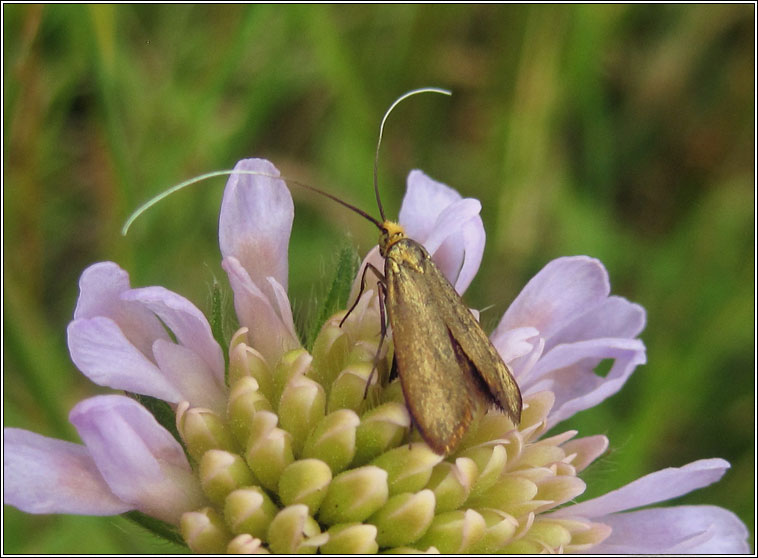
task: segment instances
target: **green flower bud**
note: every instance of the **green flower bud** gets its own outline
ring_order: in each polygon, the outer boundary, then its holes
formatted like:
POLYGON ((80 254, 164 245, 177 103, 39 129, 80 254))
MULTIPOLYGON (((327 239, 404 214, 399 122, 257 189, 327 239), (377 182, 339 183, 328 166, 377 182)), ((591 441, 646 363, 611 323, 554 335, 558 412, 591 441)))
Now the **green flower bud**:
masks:
POLYGON ((191 512, 185 512, 180 519, 180 530, 183 538, 193 552, 201 554, 215 554, 223 552, 232 537, 227 528, 222 518, 214 509, 207 507, 200 510, 191 512))
POLYGON ((265 410, 256 413, 251 424, 251 434, 248 441, 245 458, 253 473, 265 488, 275 491, 278 485, 280 475, 287 466, 294 461, 291 438, 289 433, 276 426, 278 420, 278 416, 265 410))
MULTIPOLYGON (((373 366, 375 361, 379 367, 384 359, 382 355, 377 355, 378 345, 378 336, 375 341, 364 339, 352 346, 346 358, 345 367, 369 363, 373 366)), ((379 370, 384 378, 386 370, 379 370)))
POLYGON ((268 530, 268 540, 272 552, 279 554, 308 553, 315 553, 319 546, 327 542, 329 536, 321 533, 317 522, 309 515, 307 506, 298 504, 283 509, 279 512, 271 523, 268 530))
MULTIPOLYGON (((379 315, 376 289, 367 289, 361 297, 360 301, 345 321, 343 326, 348 332, 352 339, 358 340, 377 339, 377 341, 380 334, 379 321, 379 315)), ((376 350, 372 351, 375 355, 376 350)))
POLYGON ((479 473, 471 490, 471 495, 474 496, 486 493, 498 480, 505 470, 507 462, 507 453, 505 449, 502 445, 498 444, 493 446, 479 446, 465 451, 463 455, 467 458, 471 459, 476 465, 479 473))
POLYGON ((397 547, 393 548, 383 551, 383 554, 431 554, 436 555, 441 553, 435 546, 430 546, 424 550, 420 550, 416 548, 408 547, 397 547))
POLYGON ((239 327, 232 336, 229 342, 229 352, 233 351, 237 346, 243 344, 248 345, 248 337, 247 335, 250 330, 246 327, 239 327))
POLYGON ((552 464, 550 468, 554 471, 556 476, 576 476, 577 472, 576 468, 569 464, 564 462, 565 461, 561 461, 556 463, 552 464))
POLYGON ((567 461, 574 467, 576 472, 581 472, 599 456, 603 454, 607 450, 608 444, 608 439, 602 435, 596 435, 569 441, 563 444, 562 447, 567 456, 567 461))
POLYGON ((332 473, 328 465, 318 459, 304 459, 292 463, 283 471, 279 481, 279 496, 282 502, 286 506, 297 504, 303 504, 307 506, 310 514, 315 516, 325 496, 329 485, 332 479, 332 473))
POLYGON ((208 409, 200 408, 190 408, 188 402, 182 402, 177 408, 177 428, 190 454, 195 459, 199 461, 204 453, 211 449, 219 449, 239 454, 239 449, 228 426, 222 418, 208 409))
POLYGON ((525 440, 529 441, 538 437, 546 430, 547 420, 547 414, 551 410, 555 400, 555 395, 551 392, 547 391, 543 391, 525 398, 519 427, 519 431, 527 435, 525 440))
POLYGON ((300 348, 289 351, 282 356, 276 366, 273 374, 274 384, 274 391, 272 403, 278 404, 285 387, 293 378, 305 375, 310 368, 313 357, 304 349, 300 348))
POLYGON ((390 547, 404 545, 412 543, 419 539, 426 531, 434 518, 435 508, 435 502, 434 493, 430 490, 423 490, 417 493, 405 493, 391 497, 381 509, 366 521, 377 526, 378 532, 376 538, 379 545, 383 547, 390 547))
MULTIPOLYGON (((343 369, 339 374, 334 381, 329 395, 328 412, 332 412, 339 409, 349 409, 358 412, 365 400, 366 388, 373 365, 362 361, 361 363, 353 364, 343 369)), ((372 383, 372 384, 377 382, 376 371, 372 383)))
POLYGON ((486 530, 486 524, 484 519, 479 513, 472 509, 465 510, 458 510, 437 515, 424 536, 418 541, 417 546, 422 547, 433 544, 442 554, 455 554, 468 553, 479 541, 483 537, 486 530))
POLYGON ((543 505, 541 501, 535 504, 533 500, 538 491, 537 485, 532 481, 520 476, 507 474, 501 477, 497 483, 492 486, 485 492, 469 498, 466 505, 477 508, 490 508, 502 510, 516 517, 520 517, 525 510, 532 511, 535 506, 543 505))
POLYGON ((491 509, 481 509, 480 512, 485 521, 486 529, 482 537, 471 549, 472 553, 483 554, 491 554, 497 552, 505 545, 512 540, 520 523, 512 516, 502 511, 491 509))
POLYGON ((497 552, 507 554, 520 554, 535 555, 545 551, 546 550, 542 544, 530 539, 523 538, 506 545, 497 552))
POLYGON ((518 429, 504 413, 495 411, 482 415, 476 417, 463 438, 459 451, 460 454, 467 448, 476 447, 482 445, 492 445, 493 441, 501 440, 504 442, 508 440, 518 433, 518 429))
POLYGON ((425 443, 414 443, 407 446, 400 446, 385 453, 373 460, 372 464, 385 470, 388 474, 389 491, 391 495, 400 494, 406 492, 417 492, 426 486, 431 476, 433 467, 442 461, 443 457, 434 453, 425 443))
POLYGON ((565 546, 571 542, 571 532, 563 525, 559 522, 537 518, 530 528, 526 538, 540 542, 549 548, 560 548, 565 546))
POLYGON ((227 379, 231 385, 243 377, 250 377, 245 350, 247 346, 247 338, 246 336, 247 328, 242 328, 235 333, 230 342, 229 347, 229 361, 227 379), (244 329, 245 335, 239 335, 244 329))
POLYGON ((238 443, 245 445, 250 435, 250 426, 256 413, 262 410, 273 411, 271 404, 260 390, 258 382, 252 377, 247 376, 239 379, 231 387, 227 409, 229 425, 238 443))
POLYGON ((517 462, 512 463, 512 467, 520 469, 527 467, 545 467, 560 461, 565 458, 565 453, 563 449, 550 440, 547 440, 536 443, 527 445, 521 451, 517 462))
POLYGON ((233 490, 242 486, 252 484, 255 480, 247 465, 239 455, 220 450, 209 450, 201 457, 199 468, 199 476, 203 490, 210 500, 217 504, 222 504, 227 495, 233 490))
POLYGON ((254 537, 263 539, 266 535, 270 524, 279 510, 266 493, 258 485, 235 490, 228 495, 224 503, 224 517, 232 532, 239 534, 246 533, 254 537))
POLYGON ((332 480, 319 510, 319 520, 328 525, 363 521, 381 508, 387 501, 389 494, 386 471, 376 466, 365 466, 360 468, 349 470, 338 475, 332 480))
POLYGON ((402 440, 410 426, 410 416, 404 404, 397 402, 387 402, 369 411, 361 417, 360 423, 356 431, 356 454, 353 461, 353 465, 362 465, 381 454, 389 448, 397 446, 402 440))
POLYGON ((241 534, 230 541, 226 550, 227 554, 269 554, 269 551, 262 545, 262 541, 247 534, 241 534))
POLYGON ((329 390, 334 379, 339 371, 343 368, 350 346, 350 342, 347 334, 339 325, 339 319, 332 318, 325 323, 314 342, 312 353, 313 357, 313 365, 307 375, 329 390))
POLYGON ((382 391, 381 396, 383 402, 393 402, 405 406, 405 401, 401 383, 397 378, 395 380, 386 385, 382 391))
POLYGON ((325 403, 326 397, 323 388, 316 382, 306 377, 301 376, 291 380, 284 389, 279 404, 279 412, 281 427, 289 432, 292 437, 293 450, 295 454, 300 454, 308 434, 314 429, 316 425, 325 415, 325 403))
POLYGON ((307 438, 301 455, 306 458, 313 458, 318 459, 326 463, 334 473, 341 471, 351 463, 355 453, 355 447, 356 429, 361 421, 352 410, 343 409, 334 412, 324 417, 307 438))
POLYGON ((374 525, 357 523, 333 525, 327 532, 329 539, 326 543, 321 546, 320 550, 322 554, 375 554, 379 547, 376 541, 377 529, 374 525))
POLYGON ((548 503, 535 511, 539 511, 552 508, 571 500, 585 492, 586 484, 582 480, 574 476, 554 476, 537 483, 538 490, 534 500, 544 501, 548 503))
POLYGON ((436 512, 440 513, 457 509, 465 502, 478 475, 478 469, 476 465, 470 458, 457 458, 455 464, 444 461, 436 465, 433 469, 431 477, 427 485, 428 488, 434 491, 436 502, 436 512))
POLYGON ((271 371, 263 355, 245 343, 241 342, 231 347, 229 355, 229 371, 228 376, 229 384, 233 385, 243 377, 251 377, 255 379, 260 386, 260 390, 267 399, 271 400, 273 393, 273 381, 271 371))
MULTIPOLYGON (((574 532, 587 532, 591 530, 586 522, 547 519, 538 517, 532 524, 526 534, 517 541, 503 547, 502 551, 520 550, 518 551, 530 550, 538 552, 548 549, 567 549, 573 546, 576 539, 574 532)), ((606 533, 610 535, 610 529, 604 526, 607 530, 599 529, 596 534, 606 533)))
POLYGON ((606 524, 598 523, 589 523, 584 521, 561 519, 552 519, 568 527, 572 534, 572 540, 570 544, 566 545, 564 549, 566 552, 579 553, 585 552, 595 545, 603 541, 611 534, 612 528, 606 524))

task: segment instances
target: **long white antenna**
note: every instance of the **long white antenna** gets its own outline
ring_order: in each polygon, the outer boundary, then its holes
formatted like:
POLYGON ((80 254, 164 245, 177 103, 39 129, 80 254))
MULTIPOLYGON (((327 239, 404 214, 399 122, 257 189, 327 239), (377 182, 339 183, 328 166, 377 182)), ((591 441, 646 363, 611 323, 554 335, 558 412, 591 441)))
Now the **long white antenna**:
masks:
POLYGON ((373 173, 374 185, 375 193, 380 214, 382 221, 386 220, 380 198, 378 187, 378 166, 379 152, 382 141, 383 131, 385 123, 389 115, 398 104, 409 97, 422 93, 437 93, 451 96, 452 92, 445 89, 434 87, 426 87, 409 91, 394 101, 385 113, 381 121, 377 145, 375 155, 375 159, 373 173))
MULTIPOLYGON (((261 176, 283 180, 288 183, 300 186, 328 197, 336 201, 367 218, 380 228, 382 224, 363 211, 339 199, 332 195, 313 187, 285 177, 270 175, 262 172, 241 170, 219 170, 200 175, 180 183, 162 192, 149 200, 136 209, 128 218, 121 230, 121 234, 125 236, 134 221, 154 205, 169 196, 186 187, 210 178, 235 174, 261 176)), ((427 87, 409 91, 394 101, 385 113, 380 125, 374 165, 374 188, 381 217, 383 222, 385 218, 378 191, 378 159, 383 133, 384 126, 388 116, 397 105, 407 98, 420 93, 438 93, 446 95, 453 95, 449 90, 433 87, 427 87)))
POLYGON ((220 176, 228 175, 236 171, 223 170, 221 171, 216 171, 204 174, 185 181, 174 186, 157 195, 136 209, 129 217, 122 228, 121 233, 125 237, 130 227, 137 218, 154 205, 170 195, 186 187, 209 178, 220 176))
POLYGON ((127 220, 122 229, 122 235, 126 235, 131 225, 138 217, 154 205, 168 196, 186 187, 209 178, 220 176, 235 175, 244 175, 264 177, 283 181, 290 185, 295 185, 327 197, 360 215, 370 221, 376 226, 381 229, 382 223, 364 211, 348 203, 329 193, 299 181, 282 176, 263 172, 240 169, 233 169, 231 170, 221 170, 208 173, 187 180, 168 189, 152 198, 134 211, 127 220))

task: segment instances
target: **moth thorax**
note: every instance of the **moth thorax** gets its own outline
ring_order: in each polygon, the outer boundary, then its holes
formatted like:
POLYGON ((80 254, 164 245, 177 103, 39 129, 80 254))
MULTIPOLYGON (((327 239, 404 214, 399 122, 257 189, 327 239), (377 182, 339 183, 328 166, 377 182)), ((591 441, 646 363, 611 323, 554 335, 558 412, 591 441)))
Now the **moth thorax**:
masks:
POLYGON ((398 241, 405 237, 404 229, 400 224, 389 221, 385 221, 382 225, 379 240, 379 246, 381 255, 385 257, 390 247, 398 241))

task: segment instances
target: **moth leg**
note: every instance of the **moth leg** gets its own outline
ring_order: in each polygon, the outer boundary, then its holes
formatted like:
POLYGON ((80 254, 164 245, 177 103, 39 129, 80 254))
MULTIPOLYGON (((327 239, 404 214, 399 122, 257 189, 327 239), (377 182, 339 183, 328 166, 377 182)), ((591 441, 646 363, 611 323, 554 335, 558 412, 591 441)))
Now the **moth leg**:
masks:
POLYGON ((366 398, 370 384, 374 374, 377 370, 379 357, 381 353, 382 347, 387 334, 386 317, 385 303, 384 302, 386 295, 386 288, 383 282, 378 282, 379 298, 379 306, 380 314, 381 332, 376 354, 375 354, 373 366, 369 376, 367 379, 364 391, 364 399, 366 398))
POLYGON ((379 303, 381 330, 380 338, 372 369, 367 379, 363 397, 366 398, 370 384, 374 374, 377 370, 379 356, 387 333, 386 318, 384 299, 386 295, 385 278, 381 271, 372 264, 368 262, 363 271, 361 278, 361 285, 355 301, 340 322, 340 328, 357 305, 365 289, 366 275, 367 271, 371 270, 378 279, 379 303))
POLYGON ((356 297, 355 301, 340 322, 339 326, 342 327, 344 323, 348 317, 356 307, 365 289, 365 284, 366 274, 369 269, 374 272, 379 281, 379 284, 383 284, 385 279, 383 274, 371 263, 367 263, 367 264, 363 271, 361 278, 361 285, 358 293, 356 297))

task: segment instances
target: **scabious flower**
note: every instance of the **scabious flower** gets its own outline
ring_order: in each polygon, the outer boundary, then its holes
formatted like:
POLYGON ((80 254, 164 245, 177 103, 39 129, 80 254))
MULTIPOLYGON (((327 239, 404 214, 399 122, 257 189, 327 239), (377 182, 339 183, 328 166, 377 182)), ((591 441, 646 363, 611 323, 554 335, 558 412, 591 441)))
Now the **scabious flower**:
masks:
MULTIPOLYGON (((380 332, 376 288, 367 290, 341 327, 344 310, 325 321, 310 350, 303 347, 294 325, 287 290, 287 249, 294 212, 290 193, 269 161, 243 160, 236 167, 262 175, 231 175, 222 202, 219 233, 223 267, 229 276, 240 327, 228 343, 226 358, 203 314, 186 299, 161 287, 131 288, 127 273, 111 262, 95 264, 83 272, 76 312, 67 332, 72 361, 95 383, 142 396, 102 395, 81 401, 69 414, 85 445, 50 439, 22 429, 4 429, 5 502, 31 513, 118 514, 135 510, 175 528, 193 552, 372 553, 377 551, 662 553, 673 552, 749 553, 746 528, 732 512, 711 505, 640 509, 718 481, 730 465, 722 459, 707 459, 653 473, 603 496, 575 504, 586 488, 578 474, 607 450, 609 440, 603 435, 576 438, 576 430, 544 435, 563 420, 617 392, 637 366, 645 362, 645 347, 637 337, 646 322, 643 308, 611 294, 607 273, 599 261, 585 256, 560 258, 549 263, 523 288, 490 337, 521 386, 525 406, 518 426, 494 409, 476 420, 452 455, 435 455, 413 430, 398 382, 389 379, 390 343, 385 343, 374 375, 380 332), (610 370, 601 377, 594 368, 611 360, 610 370)), ((424 244, 459 292, 467 288, 481 261, 485 237, 477 200, 466 199, 418 171, 412 171, 399 219, 411 237, 424 244)))

